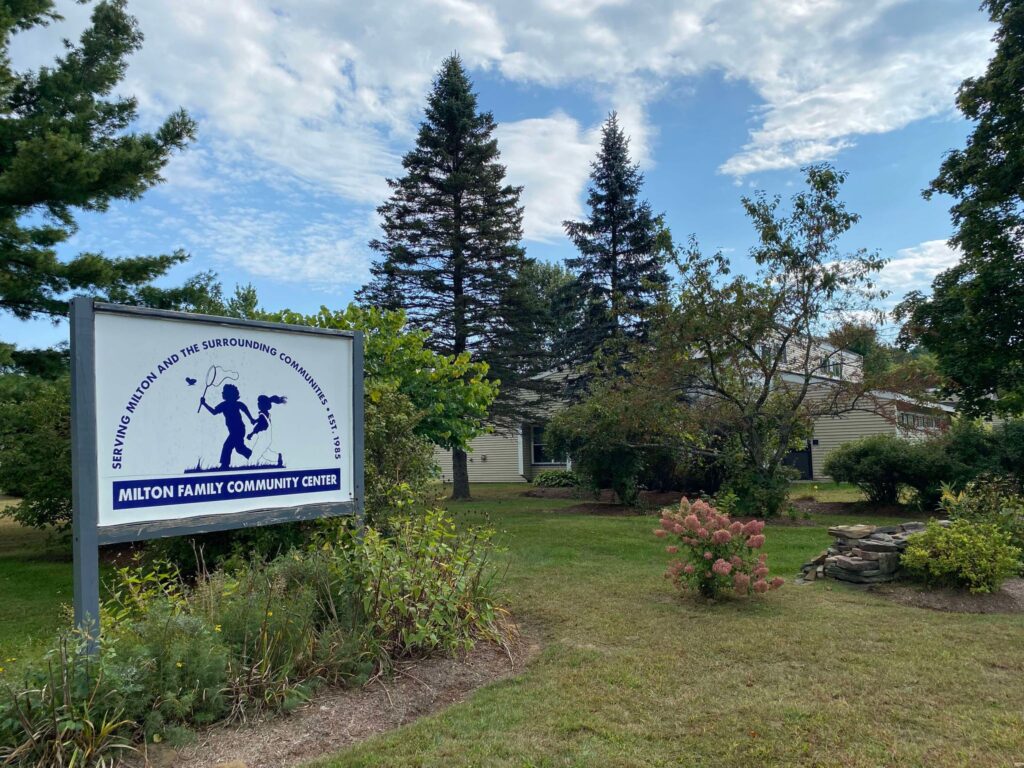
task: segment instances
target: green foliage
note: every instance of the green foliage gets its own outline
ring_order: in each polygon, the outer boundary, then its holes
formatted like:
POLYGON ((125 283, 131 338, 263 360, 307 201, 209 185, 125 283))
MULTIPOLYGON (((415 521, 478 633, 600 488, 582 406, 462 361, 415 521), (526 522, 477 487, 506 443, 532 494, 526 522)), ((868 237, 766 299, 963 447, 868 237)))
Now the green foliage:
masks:
POLYGON ((619 371, 627 340, 641 340, 646 334, 645 311, 657 301, 669 282, 665 267, 671 252, 671 237, 648 203, 639 198, 644 177, 629 156, 629 141, 613 111, 603 125, 600 150, 592 165, 588 198, 589 214, 586 222, 566 221, 563 227, 580 254, 567 259, 566 264, 574 274, 573 292, 577 321, 559 344, 563 361, 578 369, 590 364, 600 351, 609 357, 613 369, 619 371))
POLYGON ((431 492, 430 484, 437 474, 432 444, 417 432, 422 416, 408 397, 404 395, 390 382, 379 384, 371 382, 367 388, 365 402, 365 512, 367 522, 372 525, 383 524, 390 516, 426 507, 431 492))
POLYGON ((70 526, 72 513, 70 435, 70 390, 68 377, 52 380, 14 375, 0 376, 0 490, 21 498, 20 503, 4 508, 0 514, 12 517, 21 524, 38 528, 49 527, 63 532, 70 526))
POLYGON ((751 468, 740 463, 732 469, 726 472, 727 478, 721 489, 736 499, 732 507, 735 514, 746 516, 759 515, 767 517, 776 517, 788 500, 790 487, 793 477, 793 470, 781 465, 771 474, 751 468))
POLYGON ((429 333, 418 326, 409 327, 406 314, 400 310, 392 311, 350 304, 346 309, 335 311, 322 307, 319 313, 305 316, 288 310, 264 316, 270 319, 287 323, 339 330, 358 330, 364 333, 364 351, 368 396, 372 398, 375 387, 391 387, 408 398, 421 416, 414 433, 443 448, 465 448, 473 438, 483 433, 489 407, 498 393, 498 384, 488 378, 488 363, 471 361, 469 353, 440 354, 428 345, 429 333))
POLYGON ((52 0, 37 0, 6 5, 0 19, 0 65, 2 130, 0 206, 0 309, 23 319, 39 315, 66 315, 68 293, 96 293, 119 298, 129 296, 187 258, 183 252, 163 256, 110 259, 98 253, 84 253, 66 262, 58 258, 56 248, 76 232, 74 210, 105 211, 113 200, 134 200, 161 181, 160 173, 174 152, 186 146, 194 137, 195 124, 183 110, 173 113, 152 134, 131 130, 138 112, 135 98, 113 95, 125 73, 128 59, 141 46, 142 36, 134 19, 127 14, 125 0, 108 0, 95 4, 90 22, 77 44, 69 43, 51 65, 37 70, 14 71, 8 50, 15 35, 58 20, 52 0))
POLYGON ((1024 467, 1018 460, 1024 430, 1019 421, 1010 421, 993 428, 966 420, 955 423, 949 431, 923 440, 905 440, 892 435, 876 435, 846 444, 829 454, 824 471, 838 482, 850 482, 861 488, 873 504, 897 504, 902 489, 909 488, 915 492, 918 504, 925 509, 934 509, 943 495, 943 485, 948 486, 951 492, 963 489, 970 481, 988 474, 1004 474, 1019 484, 1024 467))
POLYGON ((911 574, 930 583, 966 587, 973 593, 986 593, 996 591, 1005 580, 1019 571, 1021 550, 1011 543, 1009 534, 992 523, 978 523, 963 519, 953 521, 947 528, 931 520, 926 530, 909 538, 907 547, 900 560, 901 566, 911 574))
POLYGON ((823 469, 834 481, 852 483, 862 490, 872 504, 891 505, 899 503, 901 489, 906 486, 916 487, 926 495, 933 484, 937 488, 949 475, 944 470, 946 463, 945 455, 933 444, 925 445, 886 434, 867 437, 842 445, 830 454, 823 469))
POLYGON ((595 492, 603 488, 612 488, 623 504, 635 505, 639 498, 639 482, 648 458, 648 451, 642 446, 649 441, 649 433, 656 427, 647 420, 657 409, 637 407, 638 390, 625 386, 596 383, 587 399, 558 412, 544 428, 549 452, 571 457, 575 471, 583 482, 595 492))
POLYGON ((548 471, 543 471, 533 478, 532 483, 538 487, 555 488, 575 488, 581 485, 580 477, 574 472, 569 470, 550 470, 548 471))
POLYGON ((367 529, 361 537, 354 535, 330 551, 335 569, 344 569, 339 583, 356 585, 356 601, 366 628, 366 635, 378 663, 387 665, 389 660, 437 651, 452 653, 469 649, 479 637, 498 641, 502 637, 501 622, 504 615, 494 596, 490 563, 493 531, 479 528, 457 531, 451 518, 442 510, 432 510, 425 515, 392 522, 392 534, 386 538, 374 529, 367 529))
POLYGON ((132 697, 140 690, 132 669, 121 662, 110 649, 104 649, 98 660, 87 654, 81 638, 62 634, 55 648, 37 666, 28 668, 0 685, 0 759, 3 765, 24 768, 44 768, 80 766, 84 768, 106 768, 115 764, 129 751, 133 751, 132 742, 137 726, 126 714, 132 697))
POLYGON ((959 263, 935 277, 929 297, 920 292, 911 293, 897 311, 906 319, 902 335, 905 342, 917 341, 937 356, 941 370, 950 380, 949 390, 959 395, 961 407, 972 416, 996 411, 1007 414, 1024 412, 1024 347, 1018 319, 1024 315, 1024 148, 1024 108, 1021 97, 1024 78, 1024 5, 1018 0, 985 0, 982 5, 995 25, 995 51, 984 74, 964 80, 957 94, 957 106, 974 127, 964 147, 947 153, 925 196, 939 193, 955 199, 950 211, 955 231, 951 241, 963 254, 959 263))
POLYGON ((992 524, 1009 534, 1012 544, 1024 550, 1024 498, 1019 483, 1009 478, 992 476, 985 476, 968 483, 962 491, 957 492, 948 485, 943 487, 939 508, 949 519, 992 524))
MULTIPOLYGON (((842 246, 860 217, 849 211, 839 195, 847 176, 827 165, 805 167, 806 182, 785 210, 780 199, 760 193, 742 201, 758 237, 750 253, 757 272, 735 271, 723 254, 705 255, 695 241, 676 259, 682 275, 677 299, 655 309, 650 327, 650 343, 640 353, 631 373, 648 388, 661 390, 668 407, 659 411, 659 427, 634 443, 667 445, 678 456, 700 456, 721 467, 751 513, 766 516, 776 514, 783 497, 784 460, 791 450, 804 443, 816 418, 839 415, 855 408, 869 408, 872 391, 893 387, 843 374, 844 350, 863 337, 862 329, 843 324, 841 318, 857 315, 871 316, 875 274, 885 263, 878 254, 861 249, 846 253, 842 246), (668 393, 676 393, 677 402, 671 403, 668 393)), ((886 370, 889 385, 899 381, 896 372, 886 370)))

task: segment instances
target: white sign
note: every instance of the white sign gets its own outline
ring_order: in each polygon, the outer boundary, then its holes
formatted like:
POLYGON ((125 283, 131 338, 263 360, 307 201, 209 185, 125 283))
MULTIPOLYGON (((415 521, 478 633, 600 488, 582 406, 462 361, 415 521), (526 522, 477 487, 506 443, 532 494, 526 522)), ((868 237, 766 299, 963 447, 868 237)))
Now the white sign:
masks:
POLYGON ((353 408, 353 339, 349 336, 321 334, 113 312, 95 312, 95 373, 98 527, 103 527, 314 504, 354 501, 353 408))

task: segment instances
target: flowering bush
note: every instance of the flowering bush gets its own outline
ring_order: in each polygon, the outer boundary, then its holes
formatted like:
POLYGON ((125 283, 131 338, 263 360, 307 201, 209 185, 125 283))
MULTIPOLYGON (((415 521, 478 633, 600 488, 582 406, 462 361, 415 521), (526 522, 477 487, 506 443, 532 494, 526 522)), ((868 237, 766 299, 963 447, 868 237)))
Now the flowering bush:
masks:
POLYGON ((780 576, 769 580, 765 554, 759 552, 765 541, 763 530, 765 524, 762 520, 735 521, 701 499, 691 503, 684 497, 678 511, 665 510, 654 535, 674 542, 666 546, 667 553, 682 556, 670 563, 666 574, 680 589, 696 592, 707 598, 714 598, 730 591, 738 595, 761 594, 781 586, 785 582, 780 576))

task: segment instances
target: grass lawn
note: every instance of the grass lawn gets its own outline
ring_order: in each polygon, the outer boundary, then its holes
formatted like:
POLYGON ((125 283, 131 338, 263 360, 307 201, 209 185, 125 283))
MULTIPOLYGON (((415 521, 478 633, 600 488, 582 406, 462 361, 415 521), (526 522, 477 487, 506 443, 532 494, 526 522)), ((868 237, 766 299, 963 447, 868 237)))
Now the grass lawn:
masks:
MULTIPOLYGON (((500 530, 508 567, 500 589, 524 631, 543 648, 520 675, 479 690, 465 702, 316 763, 320 768, 415 766, 1009 766, 1024 759, 1024 616, 946 614, 906 607, 828 581, 800 587, 790 584, 762 599, 707 605, 681 599, 662 577, 666 556, 652 533, 653 517, 602 517, 558 512, 579 501, 523 498, 523 485, 474 487, 475 500, 448 505, 464 523, 489 521, 500 530)), ((40 535, 0 523, 0 658, 34 648, 63 621, 60 605, 70 601, 70 563, 56 558, 40 535)), ((826 526, 842 521, 884 520, 860 514, 815 516, 811 526, 769 526, 766 549, 774 571, 790 579, 803 561, 827 545, 826 526)))
POLYGON ((820 481, 799 481, 791 484, 790 496, 792 500, 803 499, 812 500, 820 502, 864 502, 866 498, 861 490, 852 484, 820 481))
MULTIPOLYGON (((1024 759, 1024 617, 944 614, 900 606, 834 583, 785 587, 761 600, 702 605, 680 599, 661 575, 666 557, 651 534, 651 518, 581 516, 540 511, 534 500, 507 498, 513 488, 474 488, 478 500, 450 505, 466 521, 488 516, 504 531, 509 567, 502 591, 526 632, 543 643, 543 651, 520 676, 482 689, 465 702, 315 764, 322 767, 387 766, 932 766, 1007 766, 1024 759)), ((767 552, 774 571, 790 578, 805 558, 827 544, 824 527, 842 518, 818 517, 814 527, 768 527, 767 552)), ((555 509, 573 502, 547 501, 540 508, 555 509)))
MULTIPOLYGON (((20 657, 49 643, 57 629, 66 621, 66 608, 72 601, 72 580, 70 548, 55 545, 47 534, 21 527, 8 519, 0 518, 0 667, 9 657, 20 657)), ((10 503, 0 499, 0 507, 10 503)))

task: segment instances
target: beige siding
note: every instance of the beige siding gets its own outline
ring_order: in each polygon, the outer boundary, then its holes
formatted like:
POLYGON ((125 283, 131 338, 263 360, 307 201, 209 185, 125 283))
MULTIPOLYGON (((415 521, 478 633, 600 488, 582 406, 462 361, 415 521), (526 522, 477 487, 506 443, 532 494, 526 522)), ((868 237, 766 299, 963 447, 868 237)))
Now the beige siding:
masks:
POLYGON ((877 413, 865 412, 851 412, 838 417, 824 416, 818 418, 814 423, 812 446, 812 466, 814 479, 822 479, 827 477, 824 473, 824 465, 828 455, 841 445, 867 436, 879 434, 897 434, 897 429, 893 421, 877 413))
MULTIPOLYGON (((471 441, 468 456, 468 470, 470 482, 526 482, 526 478, 520 473, 520 459, 518 454, 520 443, 517 433, 513 431, 508 433, 494 433, 483 435, 471 441)), ((434 455, 440 469, 442 481, 450 483, 452 480, 452 457, 450 451, 437 448, 434 455)))

